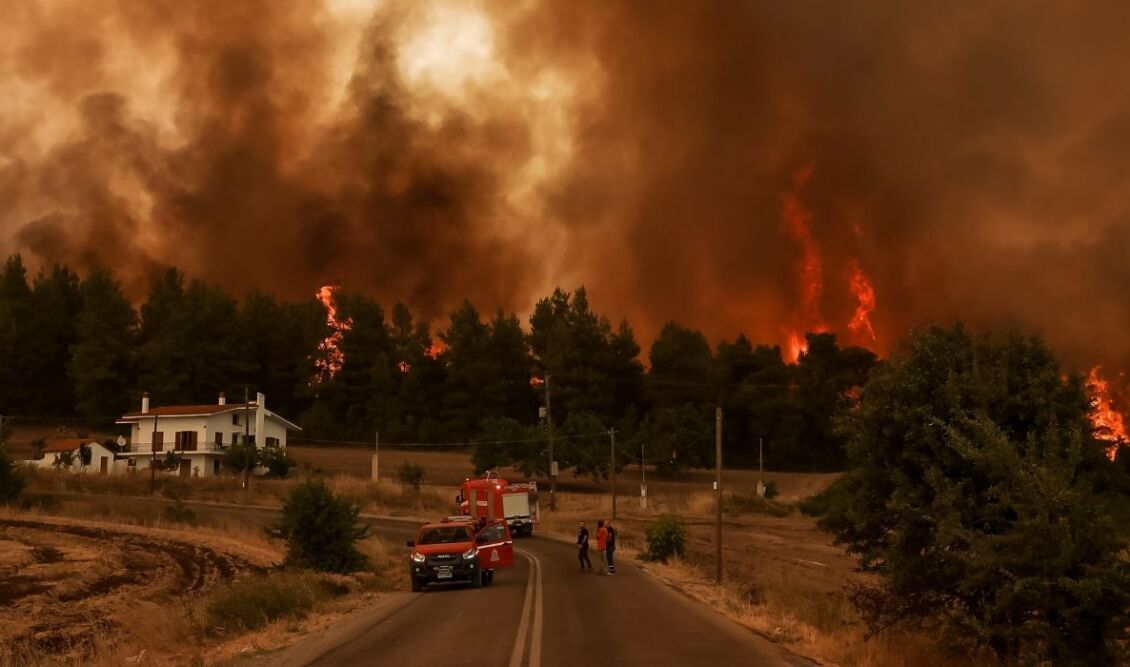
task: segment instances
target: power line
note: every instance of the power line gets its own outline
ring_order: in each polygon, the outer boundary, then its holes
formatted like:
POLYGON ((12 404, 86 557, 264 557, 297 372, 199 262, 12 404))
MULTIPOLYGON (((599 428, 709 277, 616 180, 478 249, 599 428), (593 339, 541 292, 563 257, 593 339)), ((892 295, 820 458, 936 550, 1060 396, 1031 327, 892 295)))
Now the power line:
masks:
MULTIPOLYGON (((404 443, 390 443, 382 442, 382 446, 393 447, 463 447, 483 445, 534 443, 545 443, 545 437, 532 438, 508 440, 429 443, 410 442, 404 443)), ((370 442, 296 438, 288 439, 296 444, 310 443, 371 446, 370 442)), ((608 435, 606 430, 592 433, 565 435, 555 435, 555 440, 576 439, 608 435)))

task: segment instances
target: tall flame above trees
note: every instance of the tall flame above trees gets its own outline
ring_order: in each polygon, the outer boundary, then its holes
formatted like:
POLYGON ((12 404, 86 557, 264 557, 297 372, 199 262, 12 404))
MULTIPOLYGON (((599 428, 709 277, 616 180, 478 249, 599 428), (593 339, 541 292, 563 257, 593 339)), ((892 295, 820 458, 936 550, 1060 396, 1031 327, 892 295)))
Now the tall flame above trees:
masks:
POLYGON ((853 259, 848 262, 848 270, 849 285, 858 302, 852 318, 848 325, 848 329, 865 344, 874 341, 876 338, 870 318, 871 313, 875 311, 876 305, 876 298, 875 291, 868 277, 862 268, 858 260, 853 259))
POLYGON ((344 362, 344 355, 340 348, 344 332, 352 328, 352 320, 348 318, 338 319, 337 308, 334 293, 338 287, 331 285, 323 285, 315 295, 326 309, 326 322, 331 332, 318 344, 318 354, 316 362, 317 376, 317 381, 327 381, 333 378, 341 369, 344 362))
POLYGON ((1092 396, 1092 408, 1091 419, 1096 431, 1096 437, 1109 443, 1106 449, 1106 455, 1112 461, 1116 460, 1120 447, 1130 441, 1126 426, 1126 419, 1124 414, 1115 409, 1112 389, 1109 382, 1100 375, 1101 367, 1097 365, 1090 370, 1087 379, 1087 384, 1091 390, 1092 396))
POLYGON ((799 285, 800 304, 795 312, 786 350, 789 362, 795 362, 806 349, 804 332, 822 332, 827 330, 820 313, 820 305, 823 289, 823 258, 813 236, 811 226, 812 214, 805 205, 801 197, 802 190, 811 177, 814 168, 810 165, 799 169, 793 176, 791 188, 781 195, 780 210, 789 234, 800 247, 801 256, 797 268, 797 278, 799 285))

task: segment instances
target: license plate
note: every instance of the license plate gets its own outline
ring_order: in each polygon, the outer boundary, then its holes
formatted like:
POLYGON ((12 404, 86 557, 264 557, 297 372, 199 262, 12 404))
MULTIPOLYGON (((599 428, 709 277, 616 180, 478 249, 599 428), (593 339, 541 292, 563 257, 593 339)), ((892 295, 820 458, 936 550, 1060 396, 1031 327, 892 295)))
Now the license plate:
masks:
POLYGON ((438 579, 449 579, 453 577, 453 566, 441 566, 437 568, 437 575, 436 575, 438 579))

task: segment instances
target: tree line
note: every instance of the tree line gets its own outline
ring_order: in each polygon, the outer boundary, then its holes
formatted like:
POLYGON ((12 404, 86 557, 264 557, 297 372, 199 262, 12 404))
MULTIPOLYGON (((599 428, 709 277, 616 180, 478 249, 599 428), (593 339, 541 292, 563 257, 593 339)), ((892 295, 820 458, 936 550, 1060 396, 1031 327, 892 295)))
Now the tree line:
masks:
POLYGON ((776 469, 835 470, 845 463, 844 444, 833 428, 833 414, 878 362, 870 351, 840 346, 832 334, 808 334, 808 351, 796 364, 785 363, 778 345, 755 344, 743 336, 711 346, 701 331, 672 322, 664 327, 648 351, 646 368, 632 327, 593 311, 584 288, 556 291, 539 301, 525 325, 514 313, 481 314, 468 300, 452 313, 445 328, 434 331, 400 302, 387 309, 364 294, 340 290, 335 295, 338 321, 349 322, 337 344, 344 360, 332 376, 324 372, 328 351, 321 343, 333 332, 319 299, 288 301, 258 290, 237 298, 222 288, 169 267, 153 275, 145 300, 134 307, 111 269, 93 268, 84 278, 67 265, 57 265, 31 276, 19 255, 12 255, 0 271, 0 413, 49 423, 53 419, 73 419, 101 426, 138 407, 140 394, 148 390, 155 405, 212 403, 223 390, 234 401, 242 400, 245 389, 266 394, 270 408, 298 422, 309 439, 369 442, 378 430, 384 442, 438 443, 484 442, 474 453, 479 467, 514 464, 533 472, 545 471, 546 420, 538 415, 549 389, 561 467, 599 476, 607 474, 607 430, 615 429, 624 462, 644 459, 671 470, 712 464, 714 407, 724 408, 724 453, 728 466, 756 466, 759 439, 763 440, 770 465, 776 469))

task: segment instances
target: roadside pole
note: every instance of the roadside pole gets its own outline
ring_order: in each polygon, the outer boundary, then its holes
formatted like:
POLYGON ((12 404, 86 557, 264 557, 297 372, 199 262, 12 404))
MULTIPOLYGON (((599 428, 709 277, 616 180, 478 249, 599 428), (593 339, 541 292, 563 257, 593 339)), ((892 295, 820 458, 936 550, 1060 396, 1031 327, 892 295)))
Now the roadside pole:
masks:
POLYGON ((615 429, 609 429, 610 443, 610 469, 611 495, 612 507, 611 512, 612 520, 615 521, 617 512, 616 481, 616 468, 615 445, 615 429))
POLYGON ((156 454, 155 445, 156 436, 158 424, 158 416, 154 415, 153 431, 151 437, 150 450, 151 448, 151 462, 150 466, 151 474, 150 495, 153 495, 155 491, 156 454))
POLYGON ((722 419, 723 413, 721 407, 716 407, 715 421, 716 429, 716 479, 715 484, 716 506, 716 549, 715 553, 716 569, 716 583, 721 584, 723 576, 722 541, 722 419))
POLYGON ((555 494, 557 470, 556 461, 554 457, 553 420, 551 406, 551 390, 550 386, 551 374, 547 372, 545 378, 547 431, 549 464, 550 488, 550 511, 556 511, 556 499, 555 494))
POLYGON ((379 430, 375 434, 375 451, 372 458, 371 474, 373 482, 379 482, 379 430))
POLYGON ((641 441, 640 447, 641 449, 640 465, 641 469, 641 486, 640 503, 641 509, 647 509, 647 496, 646 473, 646 461, 645 444, 641 441))

